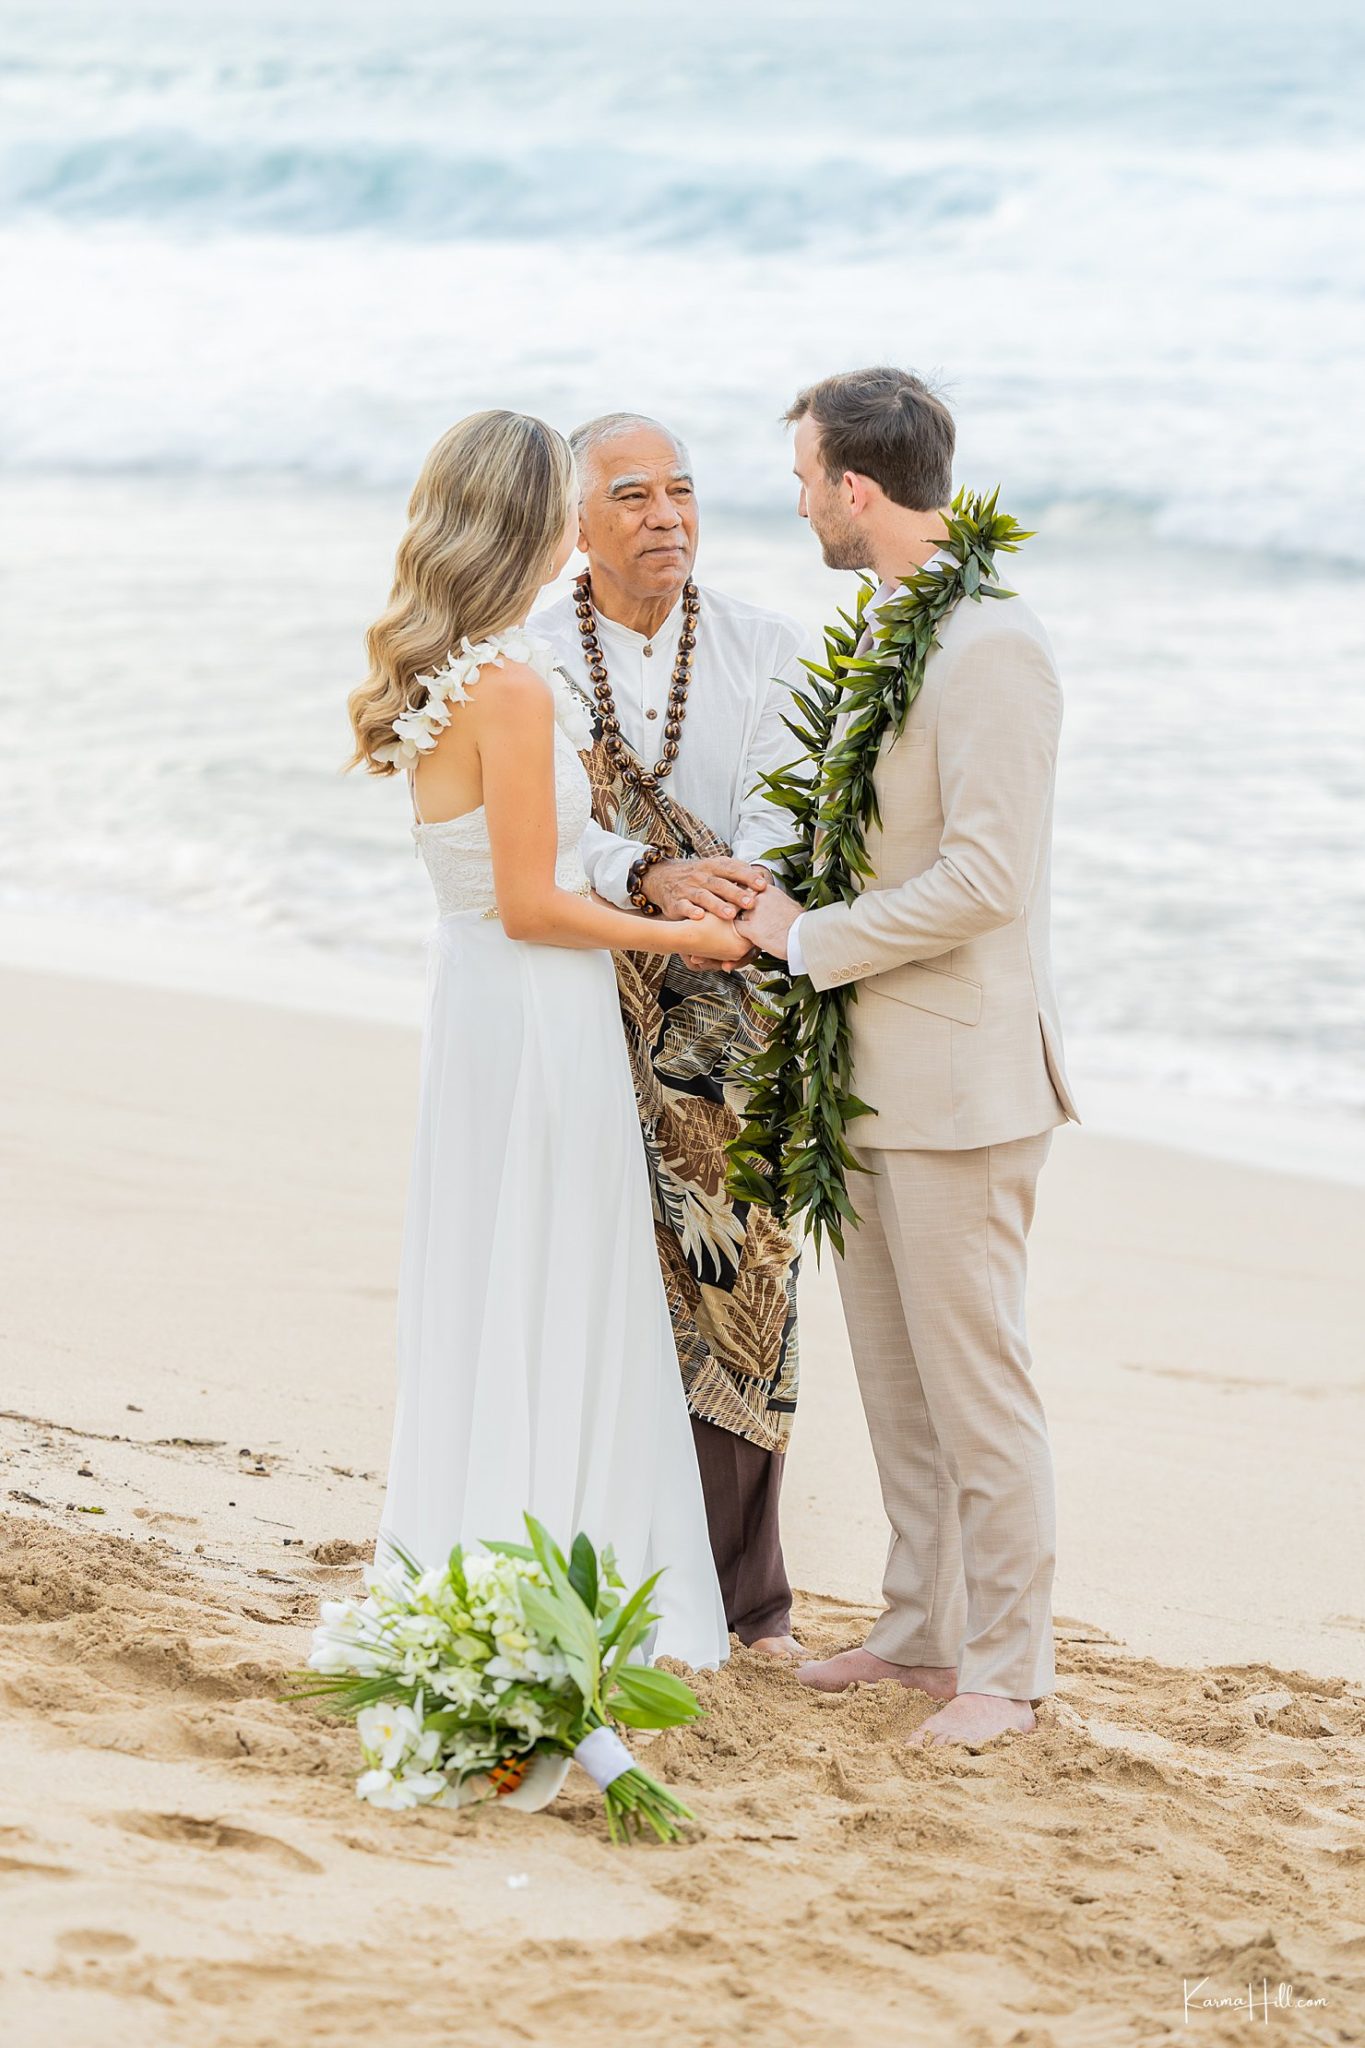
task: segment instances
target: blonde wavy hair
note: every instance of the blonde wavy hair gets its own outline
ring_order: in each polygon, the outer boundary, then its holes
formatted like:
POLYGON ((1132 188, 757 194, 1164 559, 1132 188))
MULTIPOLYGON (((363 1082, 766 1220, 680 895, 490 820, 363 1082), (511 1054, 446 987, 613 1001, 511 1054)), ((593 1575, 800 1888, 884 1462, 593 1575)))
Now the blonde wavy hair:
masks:
POLYGON ((426 459, 408 506, 409 524, 398 549, 390 602, 365 636, 371 670, 347 700, 356 749, 348 765, 385 777, 395 772, 394 763, 376 758, 376 750, 392 744, 394 720, 427 698, 417 678, 434 670, 466 638, 475 641, 522 623, 546 576, 576 495, 574 463, 566 440, 541 420, 511 411, 489 410, 462 419, 437 442, 426 459))

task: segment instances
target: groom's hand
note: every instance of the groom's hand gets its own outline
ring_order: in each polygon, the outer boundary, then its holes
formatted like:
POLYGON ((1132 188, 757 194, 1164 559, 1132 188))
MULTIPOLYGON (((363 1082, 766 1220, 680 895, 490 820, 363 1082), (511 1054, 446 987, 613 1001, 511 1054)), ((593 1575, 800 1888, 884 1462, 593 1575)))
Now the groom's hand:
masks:
POLYGON ((705 911, 731 920, 754 905, 768 885, 767 871, 727 855, 691 860, 658 861, 645 872, 642 885, 645 895, 666 917, 674 919, 705 911))
POLYGON ((784 960, 788 957, 788 935, 793 924, 801 913, 801 906, 773 883, 758 897, 752 909, 744 913, 739 921, 738 930, 756 949, 784 960))

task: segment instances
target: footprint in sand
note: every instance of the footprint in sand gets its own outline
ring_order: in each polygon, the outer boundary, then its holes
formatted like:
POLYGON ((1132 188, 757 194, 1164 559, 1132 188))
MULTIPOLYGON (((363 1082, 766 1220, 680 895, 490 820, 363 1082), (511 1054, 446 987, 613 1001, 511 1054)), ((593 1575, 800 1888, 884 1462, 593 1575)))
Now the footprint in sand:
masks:
POLYGON ((65 1866, 40 1862, 0 1853, 0 1876, 15 1875, 30 1878, 68 1879, 76 1874, 74 1870, 65 1866))
POLYGON ((135 1949, 137 1945, 133 1938, 119 1931, 94 1928, 69 1929, 58 1936, 56 1945, 65 1952, 91 1956, 125 1954, 135 1949))
POLYGON ((323 1866, 308 1855, 280 1839, 213 1819, 177 1813, 131 1813, 115 1816, 116 1823, 126 1831, 151 1840, 208 1851, 235 1851, 258 1855, 287 1869, 319 1875, 323 1866))

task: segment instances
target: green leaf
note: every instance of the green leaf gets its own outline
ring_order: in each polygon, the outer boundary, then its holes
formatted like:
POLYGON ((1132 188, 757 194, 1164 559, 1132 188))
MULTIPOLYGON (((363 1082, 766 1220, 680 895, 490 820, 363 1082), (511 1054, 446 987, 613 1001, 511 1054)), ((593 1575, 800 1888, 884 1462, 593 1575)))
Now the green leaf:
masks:
POLYGON ((604 1633, 600 1643, 603 1655, 610 1649, 617 1648, 635 1630, 634 1640, 638 1640, 657 1617, 649 1607, 649 1599, 662 1574, 661 1570, 642 1583, 623 1606, 609 1630, 604 1633))
POLYGON ((645 1729, 660 1729, 684 1725, 699 1717, 702 1709, 695 1693, 686 1683, 672 1674, 646 1666, 626 1665, 614 1669, 612 1688, 603 1701, 608 1715, 627 1726, 645 1729))
POLYGON ((595 1549, 585 1533, 580 1532, 574 1539, 571 1551, 569 1569, 569 1581, 589 1614, 596 1615, 598 1603, 598 1563, 595 1549))
POLYGON ((550 1591, 528 1584, 521 1587, 522 1609, 537 1632, 555 1644, 564 1656, 571 1676, 586 1702, 594 1701, 599 1690, 601 1663, 596 1621, 566 1582, 566 1592, 550 1591))
POLYGON ((523 1517, 535 1556, 553 1582, 557 1575, 567 1580, 567 1562, 562 1553, 539 1521, 528 1512, 523 1517))

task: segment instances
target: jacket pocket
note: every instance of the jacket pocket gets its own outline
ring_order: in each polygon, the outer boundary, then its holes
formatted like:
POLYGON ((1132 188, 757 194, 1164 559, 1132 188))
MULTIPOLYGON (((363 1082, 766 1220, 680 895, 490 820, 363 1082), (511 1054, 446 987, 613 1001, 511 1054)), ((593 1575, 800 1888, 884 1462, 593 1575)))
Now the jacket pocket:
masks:
POLYGON ((974 1025, 979 1021, 982 1003, 981 985, 967 978, 932 969, 918 963, 910 963, 866 979, 859 986, 878 994, 966 1025, 974 1025))

